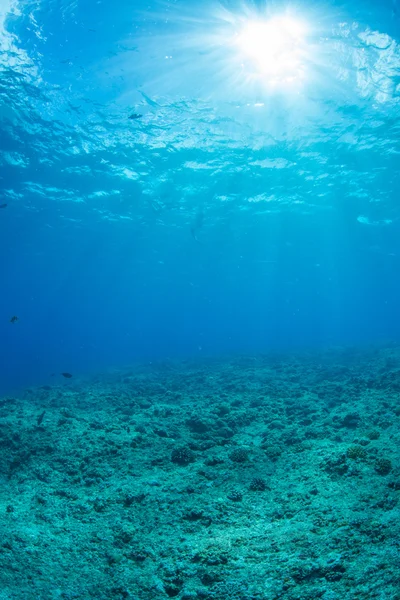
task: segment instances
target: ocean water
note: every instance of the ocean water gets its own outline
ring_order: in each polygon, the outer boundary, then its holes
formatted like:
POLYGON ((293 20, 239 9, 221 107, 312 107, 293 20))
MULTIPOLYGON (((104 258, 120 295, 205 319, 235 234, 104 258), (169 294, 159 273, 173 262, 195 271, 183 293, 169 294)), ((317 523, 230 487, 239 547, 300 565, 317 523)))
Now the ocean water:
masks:
POLYGON ((397 2, 318 2, 293 4, 274 2, 160 2, 24 1, 2 0, 0 16, 0 190, 1 200, 0 219, 0 387, 4 391, 49 381, 50 374, 65 371, 81 374, 138 361, 262 352, 267 350, 385 342, 399 339, 399 92, 399 15, 397 2))
POLYGON ((400 600, 400 277, 400 5, 397 0, 301 2, 156 0, 0 0, 0 600, 400 600))

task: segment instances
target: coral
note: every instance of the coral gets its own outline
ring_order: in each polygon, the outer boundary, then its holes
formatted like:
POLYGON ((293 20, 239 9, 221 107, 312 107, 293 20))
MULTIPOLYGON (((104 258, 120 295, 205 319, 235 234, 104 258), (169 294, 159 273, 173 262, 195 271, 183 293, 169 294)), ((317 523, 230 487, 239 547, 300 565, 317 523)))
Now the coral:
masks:
POLYGON ((248 460, 248 450, 244 448, 240 447, 235 449, 230 453, 229 457, 233 462, 242 463, 249 461, 248 460))
POLYGON ((343 417, 342 422, 342 426, 349 429, 353 429, 357 428, 361 420, 360 414, 356 413, 348 413, 343 417))
POLYGON ((392 464, 390 460, 385 458, 380 458, 376 460, 374 467, 376 472, 381 475, 387 475, 392 469, 392 464))
MULTIPOLYGON (((399 600, 398 559, 400 486, 398 391, 389 380, 381 393, 374 386, 366 393, 366 382, 380 379, 381 357, 353 351, 342 358, 342 350, 332 350, 328 353, 306 353, 295 358, 270 355, 236 359, 233 364, 220 360, 214 362, 153 365, 120 371, 71 386, 31 392, 17 401, 0 397, 0 481, 3 498, 0 525, 4 533, 0 548, 0 598, 53 598, 55 592, 68 599, 77 598, 161 600, 289 600, 377 598, 380 593, 393 600, 399 600), (66 514, 74 529, 62 527, 66 514), (71 569, 77 573, 73 583, 68 578, 71 569), (39 428, 36 419, 47 410, 39 428)), ((400 349, 396 353, 396 374, 392 382, 400 387, 400 349)))
POLYGON ((367 454, 366 449, 361 446, 357 445, 349 446, 346 453, 348 457, 352 459, 361 459, 366 458, 367 454))
POLYGON ((217 548, 211 546, 203 550, 198 552, 193 556, 192 561, 195 563, 200 563, 211 566, 224 565, 228 563, 228 558, 227 553, 217 548))
POLYGON ((189 448, 182 446, 184 447, 175 448, 172 452, 171 457, 171 461, 176 464, 183 465, 187 465, 194 462, 195 458, 194 454, 189 448))
POLYGON ((228 494, 227 498, 235 502, 240 502, 243 498, 243 496, 241 492, 237 490, 233 490, 228 494))
POLYGON ((210 595, 210 599, 217 600, 246 600, 251 597, 247 593, 247 586, 240 582, 233 581, 225 582, 221 581, 221 582, 216 583, 212 586, 210 595))
POLYGON ((325 471, 332 475, 343 475, 348 472, 349 467, 346 461, 346 456, 343 454, 336 454, 338 455, 333 455, 324 461, 323 467, 325 471))
POLYGON ((267 485, 264 479, 263 479, 259 477, 254 477, 256 478, 253 478, 250 484, 249 489, 253 491, 264 491, 267 489, 267 485))
POLYGON ((272 444, 268 442, 262 442, 261 447, 264 451, 267 456, 273 461, 275 461, 281 456, 282 452, 282 447, 277 444, 272 444))

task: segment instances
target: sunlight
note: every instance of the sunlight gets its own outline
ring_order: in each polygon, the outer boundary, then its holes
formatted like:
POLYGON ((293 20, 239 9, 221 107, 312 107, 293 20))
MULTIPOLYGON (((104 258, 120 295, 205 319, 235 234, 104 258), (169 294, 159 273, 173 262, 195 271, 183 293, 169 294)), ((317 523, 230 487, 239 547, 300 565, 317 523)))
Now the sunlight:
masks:
MULTIPOLYGON (((203 4, 181 3, 170 9, 166 20, 164 8, 157 15, 144 13, 142 19, 144 23, 151 18, 159 23, 159 28, 150 36, 144 26, 142 35, 135 33, 135 43, 138 49, 138 60, 133 61, 131 52, 127 53, 126 60, 121 65, 121 56, 110 59, 115 66, 115 78, 119 79, 122 68, 126 78, 129 72, 139 81, 146 82, 146 88, 151 94, 174 93, 178 88, 180 96, 211 98, 233 97, 237 100, 257 100, 271 93, 281 93, 292 99, 301 92, 304 84, 312 85, 314 76, 313 67, 315 60, 313 49, 320 30, 322 16, 317 10, 305 9, 301 12, 288 4, 279 12, 264 0, 259 0, 257 9, 253 0, 236 0, 234 9, 219 0, 205 0, 203 4), (316 22, 319 29, 315 32, 316 22)), ((131 44, 133 40, 126 40, 126 45, 131 44)))
POLYGON ((236 44, 245 61, 249 61, 250 65, 243 65, 250 70, 256 70, 258 74, 266 77, 269 83, 288 82, 297 80, 302 78, 304 74, 304 68, 303 59, 305 54, 307 29, 302 22, 286 16, 277 16, 266 20, 259 20, 249 21, 243 28, 236 38, 236 44))

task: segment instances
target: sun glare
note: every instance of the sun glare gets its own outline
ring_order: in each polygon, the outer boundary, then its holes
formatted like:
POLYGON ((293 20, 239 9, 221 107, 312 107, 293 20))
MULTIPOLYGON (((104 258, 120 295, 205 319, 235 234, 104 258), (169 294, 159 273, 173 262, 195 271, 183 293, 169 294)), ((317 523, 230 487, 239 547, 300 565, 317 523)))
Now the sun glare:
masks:
POLYGON ((220 0, 205 0, 205 3, 177 3, 164 24, 164 11, 157 16, 161 24, 159 34, 149 35, 145 32, 137 41, 142 59, 139 63, 140 73, 144 81, 151 80, 158 95, 161 89, 174 91, 180 89, 183 96, 195 93, 198 97, 202 94, 206 97, 225 97, 265 99, 265 95, 276 93, 293 97, 301 93, 305 85, 315 81, 315 60, 314 51, 317 34, 315 16, 320 20, 318 13, 306 9, 300 14, 297 7, 288 4, 278 13, 275 6, 265 0, 236 0, 234 9, 228 8, 227 3, 220 0))
POLYGON ((277 16, 266 20, 257 20, 249 21, 243 28, 236 38, 237 49, 243 56, 243 64, 249 71, 253 70, 260 76, 264 77, 270 83, 298 81, 304 77, 304 61, 307 31, 304 23, 287 16, 277 16))

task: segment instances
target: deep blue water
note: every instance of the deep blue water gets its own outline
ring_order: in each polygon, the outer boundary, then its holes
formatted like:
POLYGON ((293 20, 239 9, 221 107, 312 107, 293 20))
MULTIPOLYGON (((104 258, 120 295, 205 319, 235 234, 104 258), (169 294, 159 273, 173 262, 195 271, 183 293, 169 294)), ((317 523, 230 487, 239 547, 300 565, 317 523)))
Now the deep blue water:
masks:
POLYGON ((400 10, 395 2, 238 3, 164 2, 22 1, 2 0, 0 7, 0 205, 0 254, 0 392, 48 381, 52 372, 69 371, 77 375, 135 361, 236 353, 253 353, 278 348, 380 343, 400 340, 400 224, 399 220, 400 110, 400 10), (236 42, 249 21, 264 22, 284 14, 306 23, 305 33, 276 50, 270 45, 259 52, 276 52, 267 66, 236 42), (296 60, 279 66, 280 52, 298 52, 296 60))

